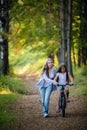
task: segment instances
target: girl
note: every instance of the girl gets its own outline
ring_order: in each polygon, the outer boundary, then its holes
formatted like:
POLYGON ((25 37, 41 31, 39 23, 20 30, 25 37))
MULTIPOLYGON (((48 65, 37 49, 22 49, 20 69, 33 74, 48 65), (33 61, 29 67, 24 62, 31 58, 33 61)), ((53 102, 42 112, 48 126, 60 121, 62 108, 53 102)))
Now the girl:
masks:
POLYGON ((58 83, 54 80, 53 80, 56 74, 56 70, 53 64, 53 60, 50 58, 48 58, 45 65, 44 66, 42 71, 41 80, 37 83, 37 87, 39 87, 40 94, 41 98, 42 106, 42 112, 44 117, 47 117, 48 115, 49 105, 50 97, 52 90, 53 85, 51 84, 57 85, 58 83), (44 80, 44 84, 43 82, 44 80), (42 81, 42 85, 41 83, 42 81))
POLYGON ((67 86, 66 87, 67 83, 72 83, 73 81, 73 79, 69 72, 68 72, 65 64, 63 64, 65 63, 61 64, 55 77, 55 81, 58 81, 58 84, 60 84, 56 86, 56 88, 58 92, 58 103, 56 111, 57 112, 61 111, 59 109, 59 100, 61 92, 60 89, 61 91, 61 86, 59 86, 60 85, 64 85, 66 86, 64 87, 66 88, 64 88, 67 96, 66 97, 68 103, 69 99, 69 88, 67 86))

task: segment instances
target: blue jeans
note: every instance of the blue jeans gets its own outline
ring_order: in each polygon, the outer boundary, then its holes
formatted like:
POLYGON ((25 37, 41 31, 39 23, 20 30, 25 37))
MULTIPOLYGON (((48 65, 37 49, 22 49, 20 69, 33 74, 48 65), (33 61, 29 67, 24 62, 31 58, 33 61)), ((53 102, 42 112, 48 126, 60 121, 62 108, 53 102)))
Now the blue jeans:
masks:
POLYGON ((46 114, 48 114, 49 106, 50 97, 52 90, 52 86, 48 86, 50 87, 43 87, 39 89, 40 91, 41 100, 42 104, 42 111, 43 115, 46 114))

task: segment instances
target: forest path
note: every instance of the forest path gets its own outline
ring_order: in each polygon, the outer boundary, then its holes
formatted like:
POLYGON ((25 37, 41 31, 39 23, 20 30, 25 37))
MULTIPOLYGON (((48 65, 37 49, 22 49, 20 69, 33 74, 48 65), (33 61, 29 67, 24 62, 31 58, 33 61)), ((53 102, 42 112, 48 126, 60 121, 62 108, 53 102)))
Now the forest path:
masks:
POLYGON ((40 98, 39 94, 38 89, 35 88, 35 84, 37 80, 38 79, 36 75, 25 74, 27 75, 22 75, 20 76, 22 80, 26 83, 28 92, 26 93, 28 94, 23 96, 23 97, 13 104, 12 109, 17 115, 18 116, 17 121, 17 123, 14 129, 17 130, 87 130, 87 115, 86 104, 85 104, 80 100, 82 99, 77 99, 73 97, 70 97, 70 103, 67 104, 66 113, 66 117, 61 117, 61 113, 56 113, 55 111, 57 100, 57 93, 55 92, 52 93, 50 101, 49 114, 50 116, 48 118, 44 118, 41 113, 41 108, 42 108, 40 100, 40 98))

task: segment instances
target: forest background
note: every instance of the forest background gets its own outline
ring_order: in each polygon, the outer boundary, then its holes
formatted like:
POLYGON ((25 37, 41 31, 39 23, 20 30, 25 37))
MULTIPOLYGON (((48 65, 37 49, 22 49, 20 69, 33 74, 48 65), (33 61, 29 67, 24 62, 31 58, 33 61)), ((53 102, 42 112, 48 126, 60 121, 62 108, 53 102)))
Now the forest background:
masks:
POLYGON ((10 113, 8 106, 15 100, 24 95, 21 94, 26 94, 27 90, 26 85, 21 80, 18 76, 20 75, 24 75, 28 74, 33 76, 40 75, 42 67, 45 62, 47 57, 52 57, 54 60, 54 64, 57 69, 61 63, 66 63, 68 70, 74 77, 74 81, 75 85, 72 88, 72 95, 81 97, 81 99, 84 99, 84 102, 87 103, 87 46, 87 1, 85 0, 47 0, 0 0, 0 106, 1 104, 0 111, 0 124, 1 124, 0 128, 5 129, 9 129, 9 125, 14 125, 15 116, 11 111, 10 113))

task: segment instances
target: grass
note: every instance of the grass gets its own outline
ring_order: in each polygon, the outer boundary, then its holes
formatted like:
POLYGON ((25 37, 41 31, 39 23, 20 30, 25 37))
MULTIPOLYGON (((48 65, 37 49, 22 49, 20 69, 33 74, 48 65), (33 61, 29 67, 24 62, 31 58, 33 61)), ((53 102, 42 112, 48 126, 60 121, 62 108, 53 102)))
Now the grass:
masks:
POLYGON ((16 122, 15 123, 16 119, 16 115, 9 109, 9 106, 11 106, 11 102, 12 103, 17 99, 22 96, 20 94, 16 94, 12 93, 13 94, 1 94, 0 97, 0 130, 6 130, 4 129, 9 130, 10 128, 14 128, 13 127, 16 122))
POLYGON ((11 102, 12 103, 17 99, 22 96, 18 94, 1 94, 0 97, 0 130, 8 130, 14 127, 14 126, 16 122, 16 118, 17 118, 15 114, 9 109, 9 106, 11 106, 11 102))
POLYGON ((1 76, 0 79, 0 92, 2 92, 6 90, 6 91, 10 92, 14 92, 17 93, 15 92, 20 93, 22 94, 26 92, 26 88, 24 83, 23 83, 21 79, 13 76, 1 76))
POLYGON ((72 95, 79 98, 81 97, 85 98, 86 103, 87 101, 87 67, 83 67, 85 68, 79 68, 73 73, 75 74, 74 81, 74 86, 73 86, 69 89, 71 89, 71 95, 72 95))
POLYGON ((13 76, 1 76, 0 79, 0 130, 9 130, 15 126, 16 120, 17 119, 16 115, 12 112, 10 108, 13 102, 19 98, 22 97, 22 94, 25 93, 26 89, 25 85, 20 79, 13 76))

